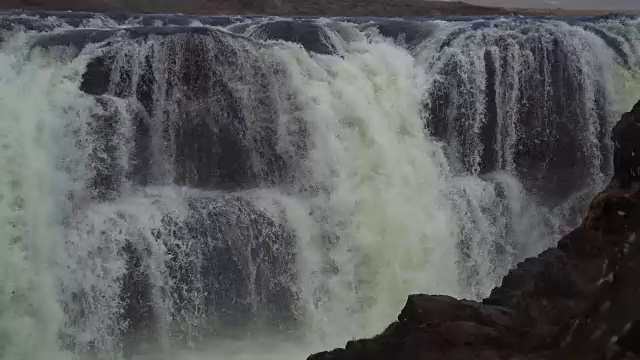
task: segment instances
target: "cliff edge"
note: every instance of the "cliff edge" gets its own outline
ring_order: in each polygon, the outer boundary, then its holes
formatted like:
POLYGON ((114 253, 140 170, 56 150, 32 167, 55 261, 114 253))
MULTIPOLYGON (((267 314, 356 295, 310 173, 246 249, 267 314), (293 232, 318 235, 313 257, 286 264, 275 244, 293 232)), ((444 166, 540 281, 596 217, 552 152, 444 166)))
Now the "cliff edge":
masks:
POLYGON ((609 185, 594 198, 581 225, 558 242, 557 246, 521 263, 504 278, 502 285, 494 289, 489 297, 480 302, 458 300, 447 296, 411 295, 397 320, 375 338, 348 342, 345 348, 310 356, 307 360, 359 360, 514 359, 526 360, 543 359, 640 359, 640 102, 629 112, 624 114, 613 130, 612 139, 615 145, 614 164, 615 173, 609 185))

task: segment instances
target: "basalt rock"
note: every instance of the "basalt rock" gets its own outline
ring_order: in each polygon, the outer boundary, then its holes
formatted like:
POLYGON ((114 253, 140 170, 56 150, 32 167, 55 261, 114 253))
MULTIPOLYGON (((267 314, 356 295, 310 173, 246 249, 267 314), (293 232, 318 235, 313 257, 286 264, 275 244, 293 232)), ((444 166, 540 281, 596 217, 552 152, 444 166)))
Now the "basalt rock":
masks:
MULTIPOLYGON (((302 121, 296 121, 287 127, 285 134, 279 132, 277 120, 284 113, 291 113, 277 96, 290 96, 289 91, 277 82, 286 75, 280 66, 272 62, 263 62, 260 53, 262 45, 250 39, 219 30, 197 27, 172 26, 93 31, 73 30, 41 38, 35 45, 45 48, 71 44, 78 48, 85 47, 93 41, 109 39, 110 45, 88 63, 81 86, 83 92, 121 105, 107 107, 91 120, 93 134, 100 133, 101 142, 122 143, 118 152, 99 144, 101 155, 94 160, 100 163, 116 159, 129 167, 122 170, 122 177, 139 186, 174 184, 202 189, 244 190, 262 186, 276 186, 291 181, 291 174, 306 151, 306 129, 302 121)), ((97 196, 101 200, 117 196, 117 184, 106 183, 110 176, 103 176, 100 187, 115 190, 108 196, 97 196)))
MULTIPOLYGON (((152 194, 132 196, 116 205, 112 203, 94 205, 75 220, 72 236, 81 239, 74 244, 96 241, 100 245, 83 252, 82 247, 69 255, 84 258, 93 256, 100 265, 114 259, 124 265, 112 290, 122 305, 122 311, 114 315, 122 326, 117 328, 122 333, 123 349, 127 355, 134 355, 142 344, 155 341, 167 330, 171 331, 173 341, 184 343, 232 329, 239 332, 251 325, 268 324, 283 330, 290 329, 296 324, 295 314, 299 312, 296 292, 295 239, 292 231, 272 213, 254 204, 252 198, 215 192, 186 191, 178 206, 171 200, 152 194), (149 217, 132 204, 153 203, 156 214, 149 217), (82 217, 101 218, 96 214, 102 214, 104 221, 93 222, 82 217), (167 210, 183 207, 181 211, 167 210), (108 231, 117 227, 120 231, 108 231), (149 220, 156 216, 158 221, 149 220)), ((93 295, 90 289, 79 288, 69 297, 81 304, 91 303, 93 295)), ((82 325, 89 314, 80 313, 73 319, 82 325)), ((89 342, 81 345, 89 349, 100 345, 89 342)), ((111 292, 104 292, 101 296, 110 296, 111 292)))
POLYGON ((502 285, 494 289, 489 297, 480 302, 461 300, 443 296, 411 295, 397 320, 376 338, 349 342, 345 348, 310 356, 308 360, 478 359, 640 359, 640 227, 640 103, 624 115, 613 130, 612 139, 615 145, 614 162, 615 174, 609 186, 594 198, 581 225, 558 242, 557 246, 521 263, 504 278, 502 285))

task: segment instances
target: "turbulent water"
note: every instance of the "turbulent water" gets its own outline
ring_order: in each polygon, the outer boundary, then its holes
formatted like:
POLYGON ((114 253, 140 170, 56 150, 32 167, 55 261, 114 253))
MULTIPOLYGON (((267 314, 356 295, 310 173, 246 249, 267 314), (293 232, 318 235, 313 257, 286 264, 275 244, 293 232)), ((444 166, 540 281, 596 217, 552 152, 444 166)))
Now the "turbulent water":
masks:
POLYGON ((555 19, 303 19, 101 15, 77 13, 13 13, 0 14, 0 356, 7 360, 140 359, 291 359, 343 344, 348 339, 376 334, 395 318, 409 293, 426 292, 476 299, 486 296, 515 263, 548 247, 579 220, 587 202, 611 174, 609 132, 618 116, 640 96, 640 21, 632 18, 555 19))

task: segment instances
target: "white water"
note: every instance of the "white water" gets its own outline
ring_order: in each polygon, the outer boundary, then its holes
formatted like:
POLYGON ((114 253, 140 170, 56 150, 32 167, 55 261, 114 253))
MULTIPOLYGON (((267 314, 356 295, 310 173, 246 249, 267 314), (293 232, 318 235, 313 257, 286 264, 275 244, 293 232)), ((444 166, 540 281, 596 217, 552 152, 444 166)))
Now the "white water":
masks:
POLYGON ((463 258, 460 264, 467 295, 477 298, 485 297, 507 272, 524 256, 532 256, 551 246, 562 234, 581 220, 583 209, 591 194, 605 184, 609 175, 608 135, 616 119, 634 104, 640 93, 628 88, 639 82, 634 74, 638 65, 637 34, 636 25, 625 27, 615 20, 595 27, 602 30, 609 26, 616 31, 606 34, 628 46, 622 51, 629 60, 630 69, 622 69, 613 49, 606 44, 604 39, 582 27, 552 20, 542 22, 497 20, 488 26, 479 20, 472 31, 467 23, 441 24, 428 41, 421 42, 413 51, 419 63, 424 64, 431 75, 427 101, 437 101, 443 87, 450 96, 444 109, 433 107, 427 108, 427 116, 433 128, 446 124, 445 143, 454 178, 449 187, 464 245, 461 251, 470 255, 463 258), (547 195, 544 191, 555 191, 552 187, 535 188, 535 182, 552 183, 552 177, 571 179, 580 176, 573 188, 558 182, 567 197, 557 208, 546 205, 537 195, 547 195), (564 163, 562 168, 552 163, 566 151, 553 148, 567 136, 579 144, 584 166, 571 172, 570 167, 575 163, 564 163), (529 169, 525 162, 529 159, 517 157, 524 147, 533 149, 528 157, 545 159, 538 169, 529 169), (484 129, 493 120, 495 128, 493 144, 487 144, 484 129), (560 71, 575 82, 569 90, 559 87, 566 79, 556 80, 560 71), (484 157, 490 145, 494 153, 488 162, 484 157), (489 107, 487 100, 491 96, 495 99, 494 109, 489 107), (495 94, 491 94, 488 85, 493 80, 495 94), (493 66, 493 75, 486 64, 489 60, 493 66), (624 74, 625 79, 618 79, 615 74, 624 74))
MULTIPOLYGON (((293 222, 293 226, 301 233, 329 232, 337 237, 336 244, 330 249, 316 249, 318 240, 311 238, 302 248, 302 255, 312 257, 327 252, 330 260, 340 271, 335 277, 310 279, 311 288, 302 290, 304 295, 314 292, 319 288, 326 288, 327 293, 317 309, 311 312, 311 322, 327 333, 335 332, 336 327, 354 335, 373 335, 393 319, 409 293, 426 292, 461 295, 457 284, 456 253, 456 227, 445 195, 447 170, 439 147, 424 134, 420 106, 425 84, 425 73, 408 53, 387 42, 380 41, 369 44, 355 44, 343 58, 332 56, 311 57, 302 50, 277 50, 278 55, 285 64, 295 93, 301 94, 298 101, 311 135, 309 157, 302 170, 302 185, 321 186, 329 189, 308 200, 310 208, 319 208, 312 223, 317 229, 293 222)), ((307 284, 306 277, 324 265, 320 263, 303 273, 303 284, 307 284)), ((302 263, 311 264, 315 262, 305 257, 302 263)))
MULTIPOLYGON (((303 49, 287 46, 274 49, 270 55, 285 65, 292 90, 301 94, 297 101, 311 134, 309 157, 298 173, 299 193, 285 196, 276 191, 263 192, 258 198, 274 198, 283 203, 288 221, 297 235, 302 308, 310 336, 320 336, 316 351, 329 344, 337 346, 348 337, 373 335, 392 320, 410 292, 433 292, 459 295, 456 265, 456 228, 444 193, 446 168, 438 147, 424 135, 420 109, 425 73, 407 52, 383 41, 373 44, 357 44, 344 59, 332 56, 311 58, 303 49), (332 275, 322 274, 328 260, 339 270, 332 275), (323 233, 336 237, 334 245, 323 244, 323 233), (313 195, 304 189, 321 186, 325 190, 313 195)), ((115 349, 122 333, 120 288, 127 261, 121 250, 127 240, 138 239, 140 247, 150 247, 149 263, 159 316, 169 322, 175 311, 160 289, 172 286, 165 269, 166 251, 150 236, 166 213, 185 214, 183 199, 174 191, 162 191, 162 208, 147 198, 125 198, 112 204, 94 205, 76 194, 74 212, 66 234, 67 257, 63 256, 65 231, 62 222, 66 191, 75 189, 95 171, 80 165, 91 160, 86 155, 93 143, 82 135, 76 141, 84 152, 71 154, 69 176, 55 168, 64 157, 52 136, 61 135, 67 125, 77 129, 75 134, 85 134, 92 121, 89 101, 77 91, 79 64, 39 66, 37 59, 19 64, 18 55, 3 51, 7 75, 11 66, 21 66, 11 79, 2 78, 2 87, 13 98, 6 98, 4 109, 16 108, 3 117, 2 125, 12 131, 10 140, 22 140, 6 145, 18 154, 3 153, 4 169, 15 169, 18 182, 35 192, 25 195, 24 210, 36 214, 8 213, 3 226, 11 226, 16 216, 35 232, 19 230, 27 247, 21 257, 41 256, 36 259, 23 259, 21 279, 9 279, 5 282, 23 290, 26 296, 33 296, 34 306, 43 313, 32 319, 41 323, 19 325, 14 316, 30 317, 31 312, 19 298, 9 296, 11 307, 3 306, 3 319, 7 328, 9 349, 3 352, 13 358, 44 358, 60 347, 57 332, 63 329, 64 321, 57 288, 62 280, 67 316, 76 321, 70 333, 75 342, 103 349, 115 349), (35 355, 30 340, 38 342, 43 354, 35 355), (30 99, 29 113, 16 97, 30 99), (25 93, 15 93, 15 87, 26 87, 25 93), (35 281, 40 292, 31 291, 35 281), (69 71, 75 76, 62 80, 69 71), (67 88, 65 93, 50 93, 67 88), (43 184, 29 183, 44 179, 43 184), (30 332, 43 331, 41 336, 30 332)), ((8 250, 16 251, 10 236, 3 236, 8 250)), ((15 271, 17 266, 3 261, 3 269, 15 271)), ((7 188, 4 193, 16 195, 16 191, 7 188)), ((309 347, 296 353, 308 355, 309 347)), ((8 202, 2 212, 12 211, 8 202)), ((283 114, 283 123, 293 114, 283 114)), ((6 287, 5 295, 16 290, 6 287)))
MULTIPOLYGON (((411 51, 377 35, 359 36, 339 44, 340 55, 314 55, 296 45, 278 42, 257 49, 248 42, 224 38, 224 44, 240 54, 235 68, 225 69, 213 60, 205 66, 221 71, 250 126, 236 134, 248 147, 258 181, 247 188, 200 190, 174 185, 179 164, 176 129, 197 120, 183 117, 186 90, 153 99, 151 187, 137 185, 128 174, 135 166, 129 156, 135 149, 135 112, 140 106, 136 99, 102 96, 98 102, 78 89, 85 62, 98 51, 90 46, 76 60, 37 51, 27 56, 28 35, 21 34, 3 44, 0 53, 0 350, 1 359, 118 359, 128 340, 124 289, 131 266, 127 245, 142 255, 139 274, 148 284, 153 324, 147 324, 142 340, 156 339, 137 359, 262 359, 303 358, 313 352, 343 345, 348 339, 375 335, 394 320, 410 293, 432 293, 474 298, 485 296, 513 263, 552 244, 563 215, 541 206, 519 178, 514 150, 517 144, 518 81, 522 73, 534 68, 533 60, 514 43, 509 49, 507 67, 497 81, 498 120, 507 136, 499 138, 499 171, 481 175, 482 140, 477 136, 465 144, 438 142, 429 135, 430 111, 424 108, 449 56, 458 58, 465 95, 451 101, 450 121, 464 113, 470 135, 478 135, 488 115, 484 98, 487 77, 482 60, 487 38, 501 32, 492 28, 451 44, 447 51, 437 52, 443 38, 458 26, 442 25, 442 35, 411 51), (221 319, 228 314, 208 309, 207 296, 221 289, 229 292, 251 319, 246 328, 227 332, 221 319), (296 295, 290 309, 297 321, 292 329, 264 321, 270 301, 265 285, 286 288, 296 295), (240 265, 241 271, 230 276, 239 289, 221 283, 211 287, 203 268, 218 251, 240 265), (275 149, 294 169, 281 181, 265 181, 271 158, 260 137, 271 134, 270 120, 275 122, 275 149), (106 170, 122 182, 115 199, 93 200, 90 181, 106 170), (113 145, 95 130, 102 116, 117 121, 113 145), (282 264, 272 265, 271 253, 278 258, 294 257, 294 275, 282 264), (260 282, 263 269, 274 270, 268 283, 260 282), (285 227, 293 234, 294 246, 287 248, 285 227), (101 168, 111 156, 115 158, 115 168, 101 168)), ((139 80, 144 57, 152 53, 156 89, 174 85, 178 76, 170 71, 184 65, 171 54, 189 49, 182 38, 170 41, 124 42, 111 77, 119 79, 123 70, 133 70, 133 88, 139 80)), ((597 38, 574 29, 571 46, 592 56, 577 58, 576 73, 612 67, 613 53, 597 38)), ((591 145, 598 142, 592 85, 601 83, 595 75, 584 78, 585 92, 585 145, 595 168, 603 160, 591 145)), ((205 107, 226 109, 224 94, 212 94, 205 107)), ((215 114, 207 126, 222 126, 229 118, 215 114)), ((595 171, 585 184, 598 183, 605 174, 595 171)), ((202 39, 210 54, 217 54, 216 43, 202 39)), ((353 26, 342 24, 347 31, 358 32, 353 26)), ((500 49, 490 48, 497 60, 500 49)), ((597 74, 609 80, 614 74, 597 74)))
POLYGON ((62 170, 65 146, 64 127, 68 122, 81 119, 88 104, 76 85, 84 65, 80 59, 61 67, 56 60, 35 52, 28 61, 22 36, 3 44, 0 53, 0 148, 0 351, 4 360, 35 359, 67 359, 68 355, 60 350, 59 335, 64 325, 64 314, 59 303, 59 283, 64 274, 64 230, 62 223, 65 212, 65 195, 70 185, 67 175, 62 170))

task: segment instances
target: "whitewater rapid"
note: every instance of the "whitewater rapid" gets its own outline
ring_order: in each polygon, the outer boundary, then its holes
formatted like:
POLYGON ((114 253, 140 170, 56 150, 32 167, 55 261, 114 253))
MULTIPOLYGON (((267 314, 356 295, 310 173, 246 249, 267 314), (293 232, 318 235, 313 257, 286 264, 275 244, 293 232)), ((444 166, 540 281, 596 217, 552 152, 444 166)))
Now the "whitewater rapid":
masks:
POLYGON ((571 20, 527 19, 425 20, 420 21, 343 19, 308 20, 131 16, 126 18, 89 14, 6 14, 0 16, 0 166, 0 354, 2 359, 214 359, 299 358, 340 345, 353 338, 376 335, 394 320, 410 293, 433 293, 476 299, 486 296, 513 264, 552 245, 579 218, 588 200, 610 175, 610 127, 640 93, 636 80, 640 53, 640 23, 628 18, 571 20))

